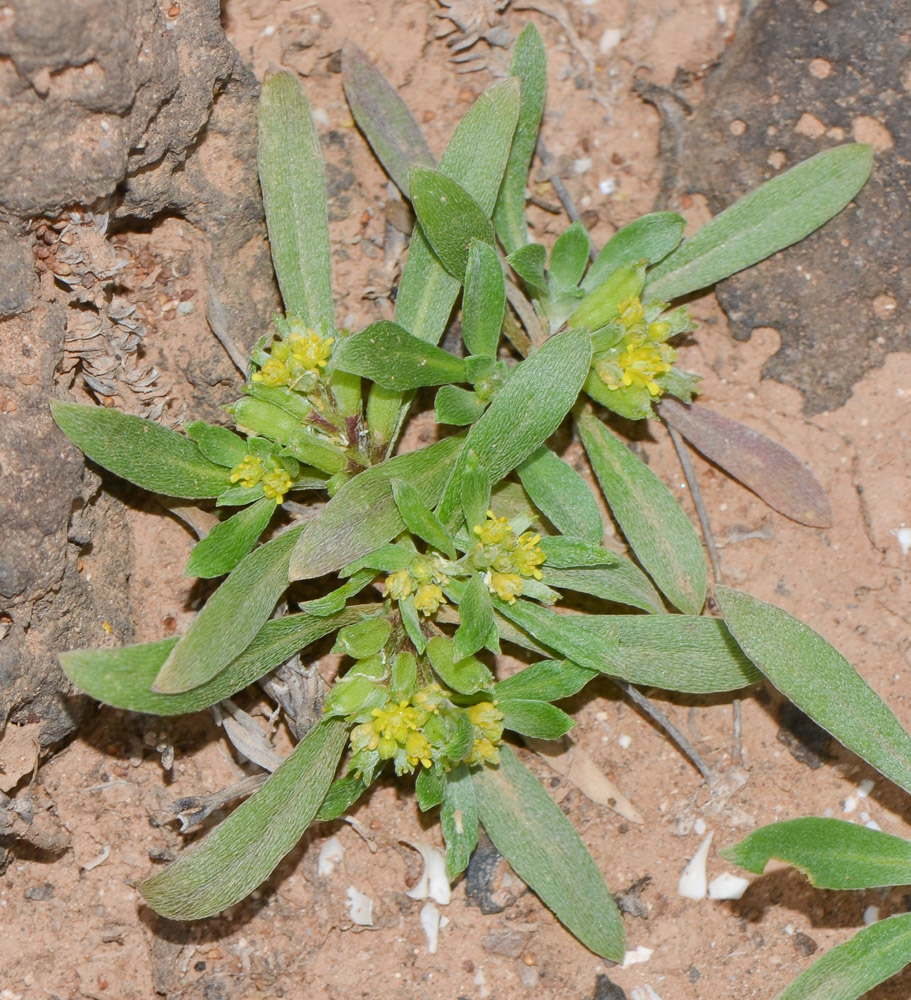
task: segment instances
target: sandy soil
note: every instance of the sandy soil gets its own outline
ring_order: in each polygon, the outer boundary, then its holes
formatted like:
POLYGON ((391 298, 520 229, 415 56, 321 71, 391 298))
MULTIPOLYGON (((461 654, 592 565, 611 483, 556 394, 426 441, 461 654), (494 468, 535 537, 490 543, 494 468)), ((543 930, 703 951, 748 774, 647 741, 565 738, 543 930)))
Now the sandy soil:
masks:
MULTIPOLYGON (((579 723, 572 736, 632 801, 645 820, 638 825, 591 801, 531 753, 526 757, 575 824, 615 892, 641 882, 642 916, 626 916, 629 944, 648 960, 613 969, 571 939, 542 905, 504 870, 498 874, 504 910, 485 915, 457 884, 436 954, 430 954, 416 903, 405 894, 420 873, 419 856, 403 841, 441 842, 435 822, 419 815, 408 790, 382 784, 353 814, 357 823, 316 827, 254 897, 219 918, 186 927, 158 919, 142 902, 136 884, 189 842, 168 818, 166 805, 181 796, 212 793, 246 774, 207 715, 161 723, 101 707, 79 737, 40 768, 36 779, 49 811, 69 833, 71 846, 61 857, 17 848, 0 883, 0 1000, 167 997, 242 1000, 249 998, 584 998, 769 1000, 823 950, 850 937, 871 905, 883 916, 909 908, 903 891, 826 894, 783 868, 756 879, 740 902, 687 901, 676 894, 679 874, 709 830, 717 847, 732 843, 763 822, 811 814, 849 817, 907 837, 911 812, 907 797, 852 756, 833 747, 823 766, 782 735, 778 698, 762 688, 743 700, 742 758, 735 757, 731 701, 678 698, 659 702, 720 775, 711 789, 664 738, 604 681, 571 702, 579 723), (345 905, 349 885, 374 899, 375 927, 354 928, 345 905), (317 875, 319 848, 334 835, 345 853, 332 875, 317 875), (156 745, 176 750, 174 767, 165 772, 156 745), (865 798, 857 790, 865 778, 875 783, 865 798)), ((758 378, 762 365, 778 346, 776 330, 758 330, 748 344, 734 343, 712 295, 693 304, 701 329, 681 351, 683 367, 705 374, 703 402, 778 439, 812 467, 832 498, 836 526, 824 532, 792 524, 700 459, 694 458, 721 552, 725 580, 806 619, 847 655, 911 727, 908 561, 893 532, 911 517, 911 355, 895 355, 861 382, 846 407, 806 420, 797 391, 758 378)), ((342 92, 336 54, 347 36, 368 50, 410 103, 437 153, 461 115, 504 65, 503 51, 478 44, 487 68, 460 76, 438 31, 434 0, 304 3, 299 0, 229 0, 223 5, 226 30, 258 75, 272 62, 301 71, 324 133, 333 189, 333 236, 340 319, 353 326, 391 315, 388 292, 396 273, 384 258, 386 183, 352 125, 342 92)), ((736 4, 655 0, 514 3, 502 17, 513 34, 531 18, 548 43, 550 90, 543 135, 599 246, 618 227, 652 208, 659 181, 656 114, 631 92, 634 72, 667 85, 680 65, 698 77, 722 53, 736 25, 736 4), (559 20, 567 14, 579 37, 574 45, 559 20)), ((192 541, 179 522, 149 504, 129 513, 139 555, 129 582, 134 603, 146 611, 135 639, 146 640, 185 629, 204 594, 180 576, 192 541)), ((175 289, 143 301, 154 359, 174 385, 170 421, 194 409, 189 378, 194 342, 209 335, 198 309, 163 320, 161 306, 198 280, 188 268, 175 289)), ((127 247, 146 268, 192 249, 176 221, 169 219, 127 247)), ((648 461, 691 507, 669 441, 658 425, 641 447, 648 461)), ((3 743, 4 762, 30 770, 28 733, 3 743)), ((549 241, 565 220, 535 209, 536 238, 549 241)), ((911 974, 870 994, 878 1000, 911 996, 911 974)), ((696 226, 708 217, 698 199, 683 198, 677 206, 696 226)), ((113 642, 100 627, 73 645, 113 642)), ((712 848, 709 876, 729 869, 712 848)), ((556 200, 543 179, 533 192, 547 202, 556 200)), ((83 560, 86 575, 105 555, 97 550, 83 560)))

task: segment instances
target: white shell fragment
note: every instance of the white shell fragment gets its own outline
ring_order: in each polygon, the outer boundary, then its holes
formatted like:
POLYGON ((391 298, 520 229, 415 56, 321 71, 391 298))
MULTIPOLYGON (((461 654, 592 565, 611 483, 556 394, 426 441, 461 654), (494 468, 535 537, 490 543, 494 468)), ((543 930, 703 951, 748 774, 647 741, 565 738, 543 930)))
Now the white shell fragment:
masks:
POLYGON ((892 529, 890 533, 896 537, 903 556, 906 556, 911 550, 911 529, 902 525, 898 528, 892 529))
POLYGON ((441 923, 441 915, 434 903, 428 900, 421 909, 420 914, 420 922, 427 938, 429 955, 436 954, 438 947, 439 931, 441 923))
POLYGON ((424 868, 421 878, 414 887, 407 892, 407 897, 418 900, 428 898, 442 905, 448 905, 451 899, 451 888, 444 855, 431 845, 421 842, 402 841, 421 853, 424 864, 424 868))
POLYGON ((655 950, 640 945, 634 950, 625 952, 621 968, 627 968, 634 965, 646 962, 650 959, 655 950))
POLYGON ((710 899, 719 900, 739 900, 743 895, 749 885, 749 879, 725 872, 708 883, 708 895, 710 899))
POLYGON ((342 845, 338 838, 333 836, 324 843, 319 853, 317 873, 320 878, 327 878, 331 876, 337 867, 343 860, 344 852, 342 845))
POLYGON ((364 926, 373 926, 373 899, 358 891, 353 885, 348 887, 347 892, 348 901, 347 905, 352 922, 357 925, 364 926))
POLYGON ((715 831, 709 831, 696 853, 683 871, 678 884, 678 892, 681 897, 699 901, 707 896, 707 879, 706 868, 709 851, 715 831))
POLYGON ((879 907, 870 904, 864 911, 862 920, 865 926, 870 926, 879 920, 879 907))
POLYGON ((602 55, 605 55, 618 46, 624 34, 621 29, 609 28, 603 32, 599 41, 599 50, 602 55))

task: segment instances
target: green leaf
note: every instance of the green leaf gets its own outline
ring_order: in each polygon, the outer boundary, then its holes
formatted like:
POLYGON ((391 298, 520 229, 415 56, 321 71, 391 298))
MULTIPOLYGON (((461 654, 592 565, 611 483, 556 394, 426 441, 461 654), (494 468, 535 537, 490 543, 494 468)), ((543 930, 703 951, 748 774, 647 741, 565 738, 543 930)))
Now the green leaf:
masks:
POLYGON ((349 598, 358 594, 370 583, 375 579, 375 572, 371 570, 365 570, 353 574, 349 580, 341 586, 319 598, 304 602, 299 605, 300 610, 314 616, 321 617, 335 614, 343 608, 349 598))
POLYGON ((468 262, 465 274, 465 286, 462 305, 462 334, 464 342, 470 354, 496 357, 506 304, 506 292, 505 279, 497 252, 492 245, 474 239, 469 246, 468 262))
POLYGON ((619 554, 580 538, 561 536, 544 536, 540 544, 547 557, 546 563, 549 568, 560 569, 595 566, 616 567, 626 560, 619 554))
POLYGON ((419 808, 422 813, 442 804, 445 792, 445 776, 440 768, 421 768, 415 781, 415 790, 419 808))
POLYGON ((489 476, 473 450, 468 450, 461 473, 460 494, 462 511, 470 534, 474 527, 484 523, 491 500, 491 481, 489 476))
POLYGON ((498 482, 526 458, 555 431, 576 400, 590 363, 591 353, 590 338, 585 330, 569 330, 551 338, 511 370, 511 376, 482 416, 470 429, 466 438, 465 453, 455 465, 438 513, 442 522, 451 526, 450 520, 457 512, 460 497, 461 477, 466 466, 468 450, 473 450, 488 473, 492 483, 498 482))
POLYGON ((470 695, 483 691, 489 691, 494 684, 493 676, 484 664, 472 656, 456 661, 453 656, 455 652, 453 642, 444 636, 436 636, 427 643, 427 653, 434 670, 446 686, 461 694, 470 695))
POLYGON ((534 504, 563 535, 573 535, 598 545, 603 537, 603 526, 599 509, 591 488, 575 469, 545 446, 541 446, 519 465, 517 471, 523 486, 534 504))
MULTIPOLYGON (((492 211, 502 179, 519 110, 519 88, 516 80, 503 80, 481 95, 459 124, 440 162, 439 170, 462 187, 478 204, 487 216, 492 211)), ((395 321, 418 338, 436 344, 444 331, 461 283, 444 270, 421 232, 416 230, 409 251, 396 301, 395 321)))
POLYGON ((426 648, 427 642, 421 623, 420 616, 416 608, 414 596, 410 596, 399 601, 399 608, 403 625, 407 635, 419 655, 423 654, 426 648))
POLYGON ((503 714, 503 723, 505 728, 525 736, 549 740, 560 738, 575 725, 573 718, 555 706, 539 700, 508 698, 500 698, 497 707, 503 714))
POLYGON ((280 596, 288 586, 288 564, 293 547, 303 530, 303 526, 289 530, 261 546, 243 558, 206 604, 169 656, 154 683, 154 689, 161 694, 176 694, 195 688, 214 677, 248 646, 272 612, 280 596))
POLYGON ((244 898, 269 877, 281 860, 295 845, 314 818, 327 793, 347 738, 345 721, 327 720, 315 726, 257 792, 238 807, 197 847, 192 849, 164 871, 142 884, 141 891, 156 912, 172 920, 192 920, 212 916, 244 898))
POLYGON ((396 698, 410 698, 417 688, 418 678, 416 657, 408 652, 400 652, 392 657, 390 673, 389 689, 396 698))
POLYGON ((435 397, 435 418, 438 423, 460 426, 465 426, 476 422, 484 411, 485 406, 473 391, 468 390, 454 386, 448 385, 440 388, 435 397))
POLYGON ((208 424, 203 421, 193 421, 185 427, 188 435, 194 442, 204 457, 218 465, 231 468, 239 464, 245 457, 249 449, 243 438, 224 427, 208 424))
POLYGON ((478 821, 476 799, 470 773, 464 764, 458 764, 445 775, 444 795, 440 818, 441 826, 446 846, 446 862, 450 879, 455 879, 467 866, 478 840, 478 821))
POLYGON ((378 618, 365 620, 345 627, 339 631, 336 642, 331 651, 335 653, 340 653, 358 659, 364 659, 380 652, 391 635, 392 627, 388 620, 384 618, 378 618))
POLYGON ((689 614, 697 614, 704 605, 707 581, 705 558, 695 529, 668 488, 599 421, 589 412, 583 414, 577 424, 590 461, 612 512, 635 554, 645 569, 674 606, 689 614))
POLYGON ((96 699, 117 708, 163 716, 186 714, 202 710, 242 690, 315 641, 343 626, 359 621, 364 616, 382 611, 382 605, 374 604, 344 609, 335 614, 319 618, 306 614, 291 615, 266 622, 246 649, 222 671, 205 684, 181 694, 160 694, 151 690, 151 686, 178 639, 172 638, 152 643, 109 649, 74 650, 60 654, 59 659, 64 672, 77 687, 96 699))
POLYGON ((832 949, 799 976, 778 996, 777 1000, 856 1000, 879 984, 902 970, 911 960, 911 914, 901 914, 878 922, 860 931, 850 940, 832 949))
POLYGON ((318 136, 307 99, 295 73, 267 70, 260 95, 258 164, 270 244, 276 274, 287 313, 300 317, 308 326, 327 333, 335 329, 334 308, 331 285, 331 262, 325 172, 318 136))
POLYGON ((623 265, 633 264, 644 259, 651 265, 657 264, 676 248, 683 236, 686 221, 680 216, 671 212, 659 212, 643 216, 618 230, 601 251, 582 282, 581 287, 587 292, 593 291, 623 265))
POLYGON ((533 664, 518 671, 511 676, 497 683, 494 688, 494 696, 498 699, 530 699, 549 702, 568 697, 578 692, 592 679, 598 675, 599 671, 580 666, 567 660, 544 660, 533 664))
POLYGON ((621 301, 641 293, 645 279, 645 265, 644 260, 623 265, 614 271, 605 280, 586 295, 569 317, 568 322, 571 326, 586 326, 594 331, 611 322, 619 313, 618 306, 621 301))
POLYGON ((351 774, 334 781, 331 785, 314 819, 317 823, 336 820, 348 812, 363 794, 367 790, 362 779, 355 775, 351 774))
POLYGON ((195 443, 185 436, 148 420, 103 407, 89 406, 55 400, 50 403, 53 418, 64 434, 94 462, 111 472, 147 490, 169 496, 192 499, 216 497, 231 485, 229 470, 206 459, 195 443))
POLYGON ((250 550, 267 526, 276 508, 275 499, 263 498, 213 527, 212 531, 194 547, 183 575, 202 578, 212 578, 230 572, 250 550))
POLYGON ((354 118, 386 172, 407 198, 408 195, 408 168, 413 162, 430 167, 435 166, 435 160, 413 115, 397 92, 361 49, 348 41, 343 49, 342 66, 342 81, 346 96, 354 118))
POLYGON ((397 508, 409 532, 426 542, 430 547, 443 553, 450 559, 456 559, 456 552, 453 542, 445 528, 430 508, 425 504, 417 490, 409 483, 402 479, 390 479, 390 485, 397 508))
POLYGON ((581 222, 576 220, 556 239, 550 256, 549 269, 551 278, 561 289, 574 289, 578 286, 589 259, 590 242, 588 234, 581 222))
POLYGON ((507 261, 515 272, 532 291, 544 294, 547 290, 547 281, 545 273, 546 249, 541 243, 530 243, 520 247, 506 257, 507 261))
POLYGON ((542 582, 550 587, 588 594, 610 602, 636 607, 654 614, 663 614, 665 610, 660 597, 646 576, 630 560, 622 560, 614 565, 605 567, 597 566, 562 570, 543 566, 542 582))
POLYGON ((463 590, 459 608, 461 623, 453 638, 453 657, 457 662, 473 655, 485 646, 488 638, 495 628, 493 608, 489 592, 481 574, 473 574, 467 582, 463 590))
POLYGON ((424 235, 446 270, 461 283, 464 279, 469 257, 469 246, 473 240, 493 245, 496 238, 492 224, 482 208, 459 184, 442 173, 426 167, 415 165, 410 169, 409 180, 412 204, 424 235))
POLYGON ((622 920, 615 902, 591 856, 564 813, 507 746, 501 746, 499 767, 480 767, 471 773, 480 820, 497 849, 505 856, 521 879, 527 883, 579 941, 596 954, 615 962, 623 961, 625 939, 622 920))
POLYGON ((509 152, 509 159, 494 210, 493 219, 502 244, 509 253, 528 242, 525 212, 525 199, 529 171, 544 105, 546 86, 546 51, 539 32, 533 24, 528 23, 519 35, 514 47, 509 73, 521 81, 521 99, 517 123, 509 152))
POLYGON ((308 579, 332 572, 386 543, 407 527, 398 510, 390 483, 391 479, 405 479, 415 488, 426 505, 431 507, 436 505, 464 440, 458 437, 450 437, 419 451, 399 456, 366 470, 344 485, 325 507, 304 525, 300 539, 291 559, 290 572, 292 579, 308 579))
POLYGON ((417 553, 414 549, 392 543, 381 546, 347 565, 339 571, 341 576, 350 576, 366 568, 383 572, 392 573, 409 568, 417 553))
POLYGON ((713 219, 665 259, 648 275, 648 299, 668 301, 709 286, 801 240, 841 211, 861 189, 869 176, 873 163, 873 149, 870 145, 846 144, 822 152, 763 184, 740 199, 713 219))
POLYGON ((905 790, 911 792, 911 738, 882 699, 845 658, 815 631, 781 609, 726 587, 715 587, 715 597, 727 625, 739 645, 773 685, 819 725, 868 763, 905 790))
POLYGON ((384 388, 404 391, 421 387, 466 381, 465 362, 441 349, 416 338, 396 324, 388 321, 378 321, 362 331, 343 340, 333 359, 335 367, 340 370, 368 378, 384 388))
POLYGON ((791 865, 806 874, 812 884, 820 888, 846 890, 911 884, 911 843, 902 838, 842 820, 810 817, 775 823, 759 828, 739 843, 718 852, 726 859, 754 873, 761 874, 770 860, 775 859, 791 865))
POLYGON ((511 605, 496 599, 496 610, 549 648, 582 666, 641 685, 692 693, 709 693, 741 689, 760 680, 761 676, 743 654, 721 620, 704 617, 677 615, 615 615, 561 614, 528 601, 520 600, 511 605))
POLYGON ((293 456, 300 461, 318 468, 331 475, 346 469, 348 460, 341 450, 301 424, 300 419, 278 406, 247 395, 236 402, 231 410, 238 425, 262 435, 286 447, 293 456))
POLYGON ((652 404, 653 399, 646 386, 633 384, 629 386, 621 385, 612 389, 603 382, 594 368, 589 373, 584 386, 584 391, 596 402, 626 419, 634 421, 642 420, 654 416, 652 404))

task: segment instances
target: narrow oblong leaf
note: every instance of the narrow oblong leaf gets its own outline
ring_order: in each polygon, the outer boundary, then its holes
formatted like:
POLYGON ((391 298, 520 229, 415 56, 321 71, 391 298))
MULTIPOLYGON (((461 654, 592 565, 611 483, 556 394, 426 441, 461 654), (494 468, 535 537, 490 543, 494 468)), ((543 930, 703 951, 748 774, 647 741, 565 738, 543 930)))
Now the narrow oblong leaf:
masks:
POLYGON ((546 249, 541 243, 529 243, 519 248, 507 257, 507 261, 515 272, 534 293, 545 293, 547 289, 547 281, 545 271, 546 249))
POLYGON ((323 720, 316 725, 258 791, 233 811, 199 846, 192 849, 162 872, 141 885, 141 891, 155 911, 169 919, 192 920, 212 916, 244 898, 266 879, 298 841, 315 816, 327 793, 347 739, 347 726, 344 720, 323 720))
POLYGON ((463 763, 452 768, 445 776, 444 794, 440 818, 441 826, 446 846, 446 863, 450 879, 455 879, 467 866, 478 840, 478 821, 476 799, 470 773, 463 763))
POLYGON ((473 450, 495 484, 527 457, 555 431, 576 400, 591 360, 591 340, 585 330, 568 330, 551 338, 513 369, 509 379, 485 412, 467 433, 464 455, 456 464, 438 513, 444 524, 450 525, 450 518, 457 514, 462 476, 468 451, 473 450))
POLYGON ((777 1000, 856 1000, 887 979, 901 971, 911 960, 911 914, 902 914, 882 920, 860 931, 850 940, 832 949, 799 976, 778 996, 777 1000))
POLYGON ((520 481, 535 505, 563 535, 572 535, 597 545, 603 537, 603 526, 599 509, 591 488, 574 468, 543 445, 518 466, 517 471, 520 481))
POLYGON ((506 698, 531 699, 550 702, 571 696, 583 688, 592 679, 600 673, 567 660, 545 660, 533 664, 520 670, 496 684, 494 688, 494 694, 497 699, 506 698))
POLYGON ((804 238, 838 213, 854 198, 867 180, 873 165, 873 146, 861 144, 846 144, 819 153, 753 190, 715 217, 653 269, 648 278, 647 298, 668 301, 709 286, 804 238))
POLYGON ((515 43, 509 70, 510 75, 520 80, 521 94, 517 124, 509 151, 509 158, 494 210, 493 219, 502 243, 507 252, 512 252, 528 242, 525 212, 525 198, 529 171, 544 105, 546 86, 546 53, 543 41, 537 29, 532 23, 527 23, 515 43))
POLYGON ((377 321, 362 331, 343 340, 333 358, 333 363, 338 370, 366 377, 384 388, 403 391, 429 386, 466 381, 465 361, 419 339, 390 321, 377 321))
POLYGON ((843 656, 815 631, 783 610, 744 593, 726 587, 716 586, 715 597, 728 628, 742 649, 773 685, 819 725, 864 760, 906 791, 911 791, 911 738, 884 701, 843 656))
POLYGON ((569 569, 559 569, 542 566, 543 573, 542 582, 552 588, 583 593, 611 602, 641 609, 653 614, 662 614, 665 610, 660 597, 646 576, 630 560, 619 560, 612 566, 592 566, 569 569))
POLYGON ((165 694, 176 694, 195 688, 214 677, 248 646, 271 614, 279 598, 288 585, 288 566, 291 553, 303 529, 299 527, 290 530, 266 543, 243 558, 210 599, 170 654, 154 683, 154 691, 165 694))
POLYGON ((296 75, 290 72, 268 70, 264 78, 260 99, 258 164, 273 263, 286 310, 315 329, 328 332, 335 329, 334 308, 331 285, 331 259, 325 174, 319 139, 307 99, 296 75))
POLYGON ((525 736, 548 740, 558 739, 576 725, 572 717, 555 706, 540 700, 509 698, 499 698, 497 708, 503 713, 503 724, 505 728, 525 736))
POLYGON ((152 684, 178 639, 172 638, 152 643, 109 649, 72 650, 59 655, 59 659, 64 672, 76 686, 97 700, 117 708, 163 716, 186 714, 202 710, 242 690, 313 642, 336 630, 382 610, 382 604, 368 604, 345 609, 320 618, 307 614, 292 615, 266 622, 246 649, 222 671, 206 683, 182 694, 160 694, 151 690, 152 684))
POLYGON ((481 767, 471 772, 479 817, 492 842, 510 863, 521 879, 527 883, 565 926, 591 951, 614 962, 622 961, 625 943, 623 924, 616 904, 597 866, 569 820, 539 782, 507 746, 501 746, 498 767, 481 767))
POLYGON ((911 884, 911 842, 899 837, 842 820, 826 818, 808 817, 771 824, 758 829, 737 844, 719 852, 729 861, 754 873, 761 874, 770 860, 775 859, 791 865, 805 874, 813 885, 820 888, 846 890, 911 884))
POLYGON ((468 581, 463 589, 459 609, 461 624, 453 638, 453 659, 458 662, 476 653, 486 645, 488 637, 495 628, 493 608, 488 588, 480 574, 474 574, 468 581))
POLYGON ((502 266, 496 251, 492 245, 476 240, 470 242, 462 306, 462 337, 470 355, 496 357, 506 304, 506 286, 502 266))
POLYGON ((425 504, 417 490, 405 480, 392 478, 390 484, 396 505, 408 530, 432 547, 445 554, 450 559, 456 559, 456 552, 453 542, 445 528, 430 508, 425 504))
POLYGON ((409 181, 412 204, 423 232, 434 252, 448 272, 460 282, 464 280, 469 254, 469 246, 473 240, 493 245, 496 238, 492 224, 482 208, 457 182, 438 171, 415 165, 410 170, 409 181))
POLYGON ((367 790, 361 777, 351 774, 333 781, 314 819, 318 822, 328 822, 339 818, 349 811, 358 800, 367 790))
POLYGON ((578 426, 588 456, 609 506, 635 555, 660 589, 675 607, 688 614, 697 614, 704 604, 707 582, 706 564, 701 544, 693 526, 668 488, 597 419, 589 412, 580 415, 578 426))
POLYGON ((195 443, 184 435, 147 420, 112 409, 53 400, 50 404, 53 417, 59 428, 90 459, 109 471, 145 489, 168 496, 192 499, 216 497, 231 485, 229 469, 214 463, 204 457, 195 443))
POLYGON ((485 521, 491 500, 491 481, 487 472, 480 462, 475 452, 471 449, 466 455, 461 473, 460 498, 466 525, 470 532, 485 521))
POLYGON ((242 462, 248 451, 248 446, 242 437, 222 426, 208 424, 203 421, 193 421, 185 427, 188 435, 195 443, 204 457, 218 465, 231 468, 242 462))
POLYGON ((444 636, 436 636, 427 643, 427 654, 435 671, 446 686, 462 694, 468 695, 490 690, 494 683, 492 674, 481 661, 470 655, 460 660, 455 658, 455 650, 453 642, 444 636))
POLYGON ((678 214, 671 212, 659 212, 642 216, 618 230, 600 252, 580 285, 588 293, 605 281, 619 267, 645 259, 651 265, 658 263, 676 248, 682 239, 686 221, 678 214))
POLYGON ((660 416, 706 457, 749 488, 773 508, 792 520, 814 527, 831 527, 833 520, 831 505, 822 487, 814 476, 790 451, 759 432, 706 407, 695 404, 688 405, 666 397, 658 406, 660 416))
POLYGON ((399 456, 366 470, 344 485, 325 507, 305 524, 290 563, 290 579, 308 579, 332 572, 386 543, 405 529, 405 523, 398 510, 390 483, 392 479, 405 479, 415 488, 426 505, 432 507, 437 503, 463 442, 463 438, 451 437, 418 451, 399 456))
POLYGON ((636 684, 690 693, 709 693, 742 689, 761 680, 761 675, 743 654, 721 620, 699 616, 669 615, 600 615, 561 614, 528 601, 520 600, 511 605, 496 599, 495 607, 498 612, 552 650, 580 665, 636 684))
POLYGON ((476 422, 484 411, 485 406, 473 391, 450 385, 441 386, 435 398, 435 416, 438 423, 456 426, 465 426, 476 422))
POLYGON ((348 40, 342 51, 342 82, 353 117, 385 170, 404 195, 408 197, 408 168, 413 162, 430 167, 435 166, 435 160, 412 113, 395 89, 371 61, 364 51, 348 40))
POLYGON ((250 550, 267 526, 276 508, 275 500, 264 497, 213 527, 210 533, 195 546, 183 574, 203 578, 212 578, 230 572, 250 550))

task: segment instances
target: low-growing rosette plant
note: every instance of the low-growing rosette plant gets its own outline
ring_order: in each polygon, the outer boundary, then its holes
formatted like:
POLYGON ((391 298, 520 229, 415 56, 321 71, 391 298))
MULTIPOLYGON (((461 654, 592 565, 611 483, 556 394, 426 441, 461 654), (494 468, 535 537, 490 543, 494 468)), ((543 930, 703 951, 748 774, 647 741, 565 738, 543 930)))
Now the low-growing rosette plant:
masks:
MULTIPOLYGON (((573 222, 549 249, 528 240, 525 189, 544 103, 545 53, 537 31, 529 25, 516 42, 510 77, 489 88, 463 117, 438 165, 405 104, 360 51, 346 50, 343 79, 355 120, 417 217, 392 319, 352 333, 336 324, 323 161, 308 104, 294 75, 275 71, 264 80, 260 115, 259 166, 274 267, 286 311, 253 347, 242 397, 226 407, 234 428, 194 421, 179 432, 102 407, 52 403, 58 426, 91 460, 142 487, 165 496, 212 502, 221 519, 193 550, 186 572, 199 578, 225 577, 183 636, 137 646, 67 652, 60 661, 75 685, 107 704, 156 715, 187 714, 220 704, 330 635, 345 664, 321 703, 321 716, 261 786, 195 847, 140 887, 155 911, 178 921, 208 917, 243 899, 266 879, 311 824, 344 816, 382 774, 412 780, 420 809, 438 809, 451 879, 465 870, 482 826, 519 874, 574 935, 597 955, 622 961, 625 937, 618 907, 579 835, 515 751, 516 736, 557 739, 574 725, 557 703, 603 674, 624 684, 697 694, 740 691, 767 676, 814 718, 892 778, 911 763, 906 734, 892 721, 888 762, 875 733, 889 712, 850 667, 808 628, 743 593, 716 591, 724 619, 704 615, 708 571, 699 537, 671 493, 607 425, 605 410, 633 419, 661 417, 776 507, 806 524, 825 524, 830 515, 820 487, 793 457, 772 442, 694 403, 698 376, 678 369, 674 340, 695 328, 686 307, 673 303, 801 239, 851 202, 871 170, 871 150, 859 144, 833 148, 773 179, 683 241, 684 220, 670 211, 648 215, 623 228, 595 255, 582 224, 573 222), (600 489, 633 555, 606 547, 599 503, 585 479, 546 444, 567 420, 581 440, 600 489), (400 434, 420 389, 435 389, 436 441, 418 450, 398 453, 400 434), (836 663, 843 682, 867 693, 869 712, 823 684, 836 663), (519 648, 531 664, 507 677, 496 670, 502 647, 519 648), (437 346, 458 308, 462 342, 455 352, 437 346), (311 497, 311 515, 298 515, 303 494, 311 497), (813 672, 800 671, 801 658, 816 656, 813 672)), ((771 834, 736 850, 739 863, 759 869, 765 847, 787 857, 771 834)))

